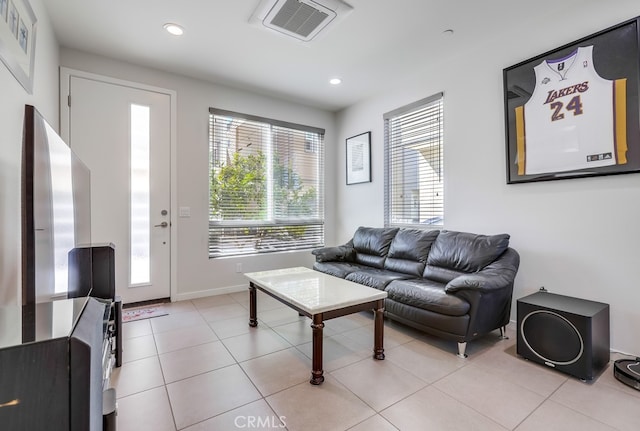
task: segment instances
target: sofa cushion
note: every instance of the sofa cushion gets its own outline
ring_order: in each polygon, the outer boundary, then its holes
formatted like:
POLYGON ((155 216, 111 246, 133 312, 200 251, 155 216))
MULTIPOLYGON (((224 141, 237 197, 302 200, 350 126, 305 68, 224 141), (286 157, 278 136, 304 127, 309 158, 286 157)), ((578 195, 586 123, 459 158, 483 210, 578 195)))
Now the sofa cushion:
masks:
POLYGON ((430 265, 426 265, 422 277, 428 279, 439 282, 445 284, 459 277, 459 276, 469 274, 465 272, 447 268, 430 265))
POLYGON ((396 234, 391 243, 388 255, 385 264, 385 269, 417 276, 422 276, 429 251, 433 243, 439 234, 438 230, 401 229, 396 234))
POLYGON ((399 229, 397 228, 377 228, 359 227, 355 233, 353 239, 353 247, 356 249, 355 262, 377 268, 383 268, 384 261, 388 253, 391 242, 399 229))
POLYGON ((361 270, 366 268, 364 266, 352 263, 344 262, 314 262, 313 269, 333 276, 341 278, 345 278, 349 274, 355 271, 361 270))
POLYGON ((461 341, 465 339, 469 326, 470 316, 467 314, 460 316, 449 316, 409 305, 387 298, 385 301, 385 316, 421 330, 439 336, 443 336, 450 339, 452 338, 461 341))
POLYGON ((398 273, 383 269, 369 268, 371 269, 364 269, 352 272, 347 275, 344 279, 351 281, 371 287, 381 290, 384 290, 385 288, 391 281, 411 278, 412 276, 408 274, 398 273))
POLYGON ((506 234, 492 235, 492 236, 472 234, 472 233, 450 231, 442 230, 431 247, 427 261, 427 265, 452 269, 465 272, 477 272, 496 259, 508 248, 510 235, 506 234))
POLYGON ((409 280, 397 280, 390 283, 385 290, 388 294, 388 298, 398 302, 442 314, 453 316, 462 316, 468 313, 471 305, 463 299, 453 294, 447 294, 444 288, 444 284, 425 279, 411 279, 409 280))

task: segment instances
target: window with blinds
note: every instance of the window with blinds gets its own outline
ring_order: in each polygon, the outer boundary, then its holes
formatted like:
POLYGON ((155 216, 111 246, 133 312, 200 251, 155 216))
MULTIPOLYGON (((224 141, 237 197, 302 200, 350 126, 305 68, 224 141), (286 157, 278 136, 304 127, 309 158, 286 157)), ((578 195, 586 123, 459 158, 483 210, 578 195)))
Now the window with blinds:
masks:
POLYGON ((430 226, 443 226, 444 216, 443 157, 443 94, 440 93, 388 113, 384 114, 385 144, 385 226, 421 227, 430 226))
POLYGON ((209 254, 211 258, 229 256, 306 249, 324 246, 324 192, 323 165, 324 151, 323 144, 324 130, 290 123, 210 108, 209 133, 210 194, 209 199, 209 254))

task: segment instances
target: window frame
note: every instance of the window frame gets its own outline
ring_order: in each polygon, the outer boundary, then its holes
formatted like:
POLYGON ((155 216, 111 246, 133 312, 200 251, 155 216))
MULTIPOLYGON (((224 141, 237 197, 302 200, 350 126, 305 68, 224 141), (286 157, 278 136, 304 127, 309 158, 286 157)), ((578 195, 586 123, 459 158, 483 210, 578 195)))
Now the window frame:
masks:
MULTIPOLYGON (((444 93, 440 92, 433 95, 393 110, 383 114, 384 129, 384 227, 403 227, 424 229, 429 228, 443 228, 445 219, 444 202, 446 195, 444 185, 444 153, 445 149, 444 140, 444 93), (393 120, 405 116, 413 114, 439 104, 437 121, 439 122, 438 128, 439 162, 440 189, 441 209, 436 211, 430 206, 430 211, 439 213, 433 222, 395 222, 393 212, 396 207, 392 206, 394 179, 392 170, 393 162, 406 159, 399 157, 395 158, 391 155, 392 145, 398 145, 397 141, 391 142, 391 131, 393 120)), ((435 181, 427 181, 426 184, 435 184, 435 181)))
MULTIPOLYGON (((209 148, 208 179, 209 183, 208 192, 208 254, 210 259, 254 255, 266 253, 298 251, 324 246, 324 162, 325 150, 324 141, 325 129, 288 122, 269 118, 211 107, 209 107, 209 125, 208 142, 209 148), (271 134, 275 128, 287 129, 304 133, 305 139, 299 149, 304 154, 317 154, 317 165, 316 182, 318 187, 317 208, 317 216, 303 217, 288 216, 287 218, 280 218, 274 213, 272 219, 262 220, 251 219, 235 220, 214 220, 212 212, 212 173, 214 164, 217 160, 213 150, 215 144, 213 120, 215 116, 224 117, 268 125, 271 134), (227 229, 244 229, 255 233, 256 242, 259 242, 261 236, 266 231, 286 231, 287 227, 295 229, 315 229, 307 238, 314 241, 302 241, 275 249, 261 249, 256 247, 252 250, 236 251, 223 251, 216 253, 212 251, 215 247, 213 236, 216 230, 227 229), (317 138, 316 142, 311 142, 308 148, 310 134, 317 138)), ((278 153, 273 148, 271 154, 266 157, 270 161, 278 153)), ((272 198, 273 187, 266 194, 272 198)), ((273 180, 267 179, 265 184, 271 184, 273 180)), ((254 238, 251 233, 247 238, 254 238)))

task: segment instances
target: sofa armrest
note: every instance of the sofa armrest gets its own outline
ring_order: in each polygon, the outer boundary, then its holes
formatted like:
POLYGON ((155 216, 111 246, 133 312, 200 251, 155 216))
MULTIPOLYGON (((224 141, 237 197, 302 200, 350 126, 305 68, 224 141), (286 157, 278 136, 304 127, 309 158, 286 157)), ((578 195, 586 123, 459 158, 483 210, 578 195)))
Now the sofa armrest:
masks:
POLYGON ((355 249, 349 243, 344 245, 331 247, 326 247, 312 250, 312 254, 316 256, 316 262, 326 262, 333 261, 346 262, 350 262, 354 260, 355 254, 355 249))
POLYGON ((519 265, 519 254, 512 249, 508 249, 497 260, 488 265, 480 271, 470 274, 465 274, 457 277, 450 281, 445 287, 445 292, 452 293, 464 290, 493 291, 505 288, 512 288, 513 284, 519 265))
POLYGON ((470 303, 469 324, 467 331, 467 341, 479 334, 483 334, 505 325, 509 322, 514 281, 519 265, 519 254, 509 247, 499 258, 476 273, 462 275, 450 281, 445 288, 446 292, 462 298, 470 303))
POLYGON ((470 274, 457 277, 449 282, 445 287, 445 291, 448 293, 453 293, 462 290, 478 290, 487 291, 498 290, 509 286, 513 282, 503 275, 490 275, 477 273, 475 274, 470 274))

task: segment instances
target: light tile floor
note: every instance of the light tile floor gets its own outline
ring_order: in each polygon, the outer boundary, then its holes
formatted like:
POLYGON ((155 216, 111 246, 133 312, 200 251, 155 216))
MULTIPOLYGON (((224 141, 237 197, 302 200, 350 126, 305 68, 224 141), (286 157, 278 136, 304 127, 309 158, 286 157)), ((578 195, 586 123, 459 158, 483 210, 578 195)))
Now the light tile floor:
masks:
POLYGON ((508 340, 500 340, 497 331, 468 345, 466 361, 455 356, 456 344, 429 336, 390 321, 385 321, 385 361, 372 359, 373 321, 370 313, 362 313, 327 321, 324 333, 324 356, 325 382, 319 386, 310 385, 311 330, 307 319, 262 293, 258 297, 258 328, 248 327, 248 292, 242 292, 165 305, 169 315, 124 324, 123 333, 124 346, 122 367, 114 370, 111 381, 118 395, 117 431, 167 430, 212 431, 272 429, 294 431, 385 430, 638 430, 640 425, 640 392, 623 385, 614 378, 610 364, 593 382, 585 382, 520 358, 516 354, 514 324, 507 328, 508 340))

